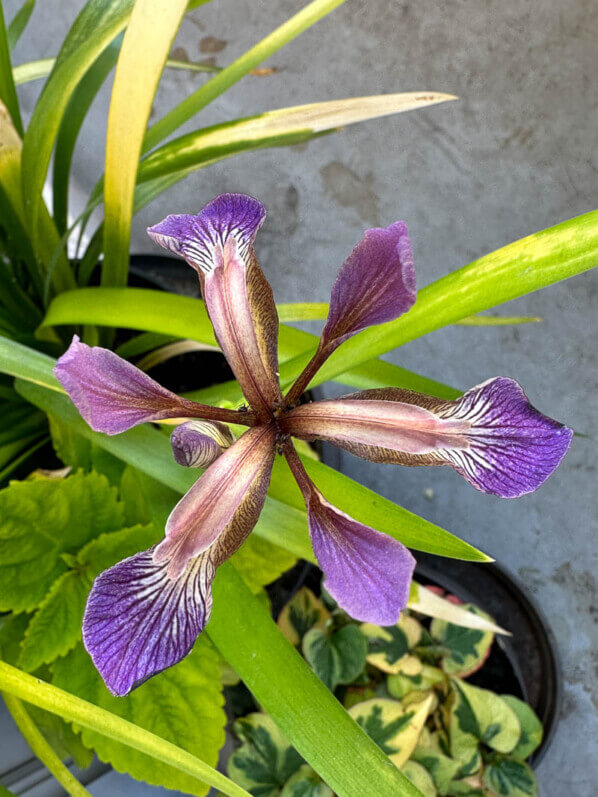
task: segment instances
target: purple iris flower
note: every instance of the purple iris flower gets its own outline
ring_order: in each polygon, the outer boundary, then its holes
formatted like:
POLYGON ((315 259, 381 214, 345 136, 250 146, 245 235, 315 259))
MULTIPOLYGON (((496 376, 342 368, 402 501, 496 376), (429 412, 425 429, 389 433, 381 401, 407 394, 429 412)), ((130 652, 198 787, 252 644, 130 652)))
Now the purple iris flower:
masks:
POLYGON ((198 273, 205 303, 219 343, 250 405, 246 412, 207 406, 177 396, 107 349, 85 346, 76 336, 54 371, 86 422, 96 431, 115 435, 145 421, 182 419, 172 435, 174 456, 179 465, 208 467, 170 514, 161 543, 127 559, 101 574, 92 585, 83 622, 83 641, 110 691, 122 696, 148 678, 181 660, 190 650, 211 616, 211 584, 217 567, 240 547, 255 525, 263 506, 276 450, 283 452, 305 499, 312 545, 330 594, 353 618, 386 626, 394 624, 407 603, 415 559, 399 541, 366 526, 332 506, 309 479, 291 439, 329 441, 367 460, 405 465, 449 465, 480 491, 511 498, 533 491, 557 468, 570 443, 572 431, 533 409, 519 384, 505 376, 488 380, 451 402, 396 388, 367 390, 336 399, 299 405, 299 398, 318 369, 342 342, 366 327, 395 319, 410 309, 416 298, 415 275, 408 229, 402 220, 382 229, 368 230, 342 266, 332 291, 328 318, 315 355, 285 397, 279 385, 277 352, 278 318, 272 292, 256 259, 252 243, 266 216, 262 203, 248 196, 228 193, 213 200, 197 215, 173 215, 148 230, 154 241, 185 259, 198 273), (227 423, 243 424, 248 430, 234 442, 227 423))

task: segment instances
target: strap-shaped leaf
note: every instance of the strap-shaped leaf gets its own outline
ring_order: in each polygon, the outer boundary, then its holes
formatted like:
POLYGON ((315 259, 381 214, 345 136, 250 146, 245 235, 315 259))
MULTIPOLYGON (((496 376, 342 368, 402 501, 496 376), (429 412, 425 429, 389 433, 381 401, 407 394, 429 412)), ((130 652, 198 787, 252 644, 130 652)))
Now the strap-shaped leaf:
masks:
POLYGON ((186 98, 147 131, 144 143, 143 151, 149 151, 224 92, 252 69, 344 2, 344 0, 313 0, 307 6, 281 25, 208 82, 186 98))
POLYGON ((188 134, 164 145, 147 156, 140 165, 138 180, 142 182, 204 165, 240 152, 258 148, 289 145, 302 142, 318 135, 362 121, 417 109, 456 99, 453 95, 427 91, 353 98, 284 108, 218 125, 188 134))
POLYGON ((7 108, 17 131, 22 135, 23 133, 23 128, 18 100, 16 92, 12 69, 9 44, 4 17, 3 4, 0 4, 0 98, 7 108))
MULTIPOLYGON (((131 288, 88 288, 61 294, 52 301, 44 322, 46 326, 81 323, 102 326, 116 326, 190 339, 210 346, 217 345, 203 302, 197 299, 152 290, 131 288)), ((447 399, 452 399, 460 395, 460 391, 381 360, 372 360, 338 376, 336 381, 363 389, 385 386, 406 388, 447 399)), ((317 336, 283 325, 279 332, 279 355, 283 361, 317 345, 317 336)), ((218 386, 218 397, 234 402, 243 399, 237 382, 218 386)), ((293 321, 294 305, 278 305, 280 320, 293 321)))
MULTIPOLYGON (((419 291, 417 301, 411 311, 395 321, 364 331, 348 341, 333 354, 320 370, 311 384, 320 384, 367 360, 382 354, 442 327, 581 273, 595 267, 598 260, 598 211, 592 211, 516 241, 450 273, 419 291)), ((311 357, 307 354, 287 363, 281 369, 281 380, 286 381, 297 376, 311 357)))
POLYGON ((133 211, 133 201, 139 157, 152 103, 168 53, 186 9, 186 0, 136 0, 117 63, 109 113, 106 146, 104 193, 105 215, 104 242, 104 260, 102 268, 102 283, 106 285, 126 284, 128 269, 131 220, 133 211))
POLYGON ((88 0, 72 26, 62 46, 51 74, 45 85, 34 111, 25 136, 23 150, 23 193, 27 209, 30 229, 35 230, 41 199, 41 193, 55 140, 64 112, 72 94, 82 78, 103 50, 125 28, 133 7, 133 0, 88 0))
POLYGON ((20 671, 4 662, 0 662, 0 689, 23 700, 84 727, 89 728, 146 754, 219 789, 225 794, 231 797, 249 797, 246 791, 196 757, 167 741, 111 713, 41 680, 20 671))

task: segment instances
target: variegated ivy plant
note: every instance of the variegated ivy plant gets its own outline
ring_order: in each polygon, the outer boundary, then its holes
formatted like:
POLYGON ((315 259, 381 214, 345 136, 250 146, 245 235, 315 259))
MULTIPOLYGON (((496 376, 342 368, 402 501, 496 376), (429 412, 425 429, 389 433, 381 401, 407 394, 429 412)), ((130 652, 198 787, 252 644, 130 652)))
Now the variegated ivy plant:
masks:
MULTIPOLYGON (((324 590, 321 599, 305 586, 294 595, 278 616, 278 627, 299 650, 322 681, 331 689, 356 721, 426 797, 538 797, 536 778, 527 761, 542 742, 543 728, 536 714, 526 702, 512 695, 499 695, 465 680, 483 667, 492 649, 494 634, 491 630, 471 629, 438 619, 429 622, 412 610, 403 612, 398 623, 386 627, 353 621, 324 590)), ((334 793, 318 776, 264 712, 256 711, 238 715, 233 728, 239 744, 228 760, 228 775, 251 793, 265 797, 333 797, 334 793)), ((454 613, 467 612, 492 620, 473 604, 461 604, 454 613)), ((231 706, 247 706, 234 698, 236 691, 230 690, 231 706)))

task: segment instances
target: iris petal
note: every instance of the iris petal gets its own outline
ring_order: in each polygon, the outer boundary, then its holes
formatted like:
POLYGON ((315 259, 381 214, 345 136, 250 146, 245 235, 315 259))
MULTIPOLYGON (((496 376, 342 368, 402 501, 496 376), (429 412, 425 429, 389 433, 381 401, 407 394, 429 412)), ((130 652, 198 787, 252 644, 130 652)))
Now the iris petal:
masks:
POLYGON ((180 465, 187 467, 206 468, 216 460, 235 441, 227 425, 198 420, 192 420, 177 426, 173 431, 170 438, 175 461, 180 465))
POLYGON ((192 559, 210 547, 223 534, 229 542, 241 536, 241 541, 249 534, 256 522, 263 505, 270 477, 274 455, 275 431, 271 426, 260 426, 250 430, 241 437, 211 465, 173 509, 166 524, 165 539, 157 546, 154 556, 157 563, 168 562, 168 574, 173 578, 180 576, 192 559), (229 535, 233 526, 235 531, 229 535))
POLYGON ((83 622, 83 642, 108 688, 115 695, 123 696, 152 676, 180 661, 191 649, 197 637, 208 622, 212 605, 211 586, 215 569, 209 552, 194 560, 178 579, 168 577, 166 564, 157 564, 153 557, 153 548, 124 560, 103 573, 95 580, 89 596, 83 622))
POLYGON ((265 206, 251 197, 240 194, 225 194, 208 203, 197 216, 185 215, 171 216, 148 230, 148 234, 158 243, 186 259, 198 272, 206 305, 218 341, 248 401, 263 420, 272 416, 272 409, 281 404, 282 400, 278 379, 277 341, 278 337, 278 317, 271 289, 258 263, 253 250, 254 239, 265 217, 265 206))
POLYGON ((415 301, 416 295, 415 273, 411 245, 406 224, 401 220, 385 228, 375 228, 366 231, 362 240, 358 243, 342 266, 332 290, 328 319, 322 334, 322 347, 331 344, 335 347, 351 336, 371 325, 380 324, 397 318, 411 308, 415 301))
POLYGON ((234 237, 237 242, 240 257, 246 260, 258 230, 264 222, 266 212, 262 203, 248 195, 230 193, 221 195, 210 202, 196 215, 184 214, 172 215, 147 230, 149 235, 155 242, 176 254, 185 258, 187 262, 199 271, 207 273, 218 265, 218 252, 222 250, 230 237, 234 237))
POLYGON ((519 383, 505 377, 497 377, 474 387, 457 400, 448 402, 397 388, 368 390, 339 399, 300 406, 288 413, 283 420, 284 431, 303 439, 326 439, 356 455, 371 461, 405 465, 450 465, 477 489, 503 497, 515 497, 534 491, 552 474, 566 453, 572 437, 571 430, 537 411, 530 403, 519 383))
POLYGON ((340 606, 356 619, 381 625, 391 625, 397 622, 400 612, 407 604, 415 560, 407 548, 391 537, 359 522, 333 506, 325 499, 310 479, 293 446, 287 442, 285 446, 285 456, 301 490, 307 507, 309 531, 314 552, 325 577, 325 587, 340 606))
MULTIPOLYGON (((141 370, 109 350, 99 347, 88 347, 75 335, 69 348, 59 359, 54 369, 54 373, 85 420, 93 430, 113 435, 123 432, 140 423, 185 417, 217 417, 231 411, 221 410, 184 399, 161 386, 141 370)), ((231 420, 235 420, 235 413, 231 413, 231 420)))

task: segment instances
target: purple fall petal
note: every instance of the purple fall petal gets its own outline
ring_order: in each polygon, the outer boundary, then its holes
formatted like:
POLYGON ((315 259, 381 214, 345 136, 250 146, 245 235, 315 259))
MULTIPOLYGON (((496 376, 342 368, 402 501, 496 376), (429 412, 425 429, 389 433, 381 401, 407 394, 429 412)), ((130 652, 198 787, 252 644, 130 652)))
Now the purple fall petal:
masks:
POLYGON ((397 623, 400 612, 407 604, 415 560, 407 548, 396 540, 356 521, 327 502, 315 489, 308 502, 308 517, 311 540, 315 555, 326 579, 324 586, 341 607, 357 620, 388 626, 397 623))
POLYGON ((222 534, 230 547, 239 538, 242 542, 256 523, 264 502, 274 457, 275 432, 273 426, 258 426, 246 432, 210 466, 173 509, 166 524, 165 539, 155 548, 154 559, 158 563, 168 562, 168 575, 176 579, 186 568, 190 560, 209 548, 222 534))
POLYGON ((441 412, 442 416, 451 422, 466 422, 471 425, 467 435, 469 446, 465 449, 448 449, 442 453, 457 471, 479 490, 508 498, 517 497, 534 491, 555 471, 568 449, 573 436, 573 431, 539 412, 530 403, 521 386, 511 378, 497 377, 472 388, 441 412))
POLYGON ((55 375, 66 391, 84 419, 94 431, 115 435, 143 422, 201 415, 202 405, 179 397, 161 386, 142 371, 109 350, 99 347, 91 347, 81 342, 76 334, 69 348, 58 360, 54 370, 55 375))
POLYGON ((367 390, 335 400, 317 402, 296 407, 285 416, 282 422, 283 430, 292 435, 306 440, 323 439, 328 440, 356 455, 371 461, 411 466, 449 464, 479 490, 504 497, 516 497, 533 491, 547 479, 560 463, 571 441, 572 431, 537 411, 529 402, 520 385, 512 379, 498 377, 471 389, 460 398, 449 402, 397 388, 367 390))
POLYGON ((332 290, 328 319, 322 334, 322 344, 338 345, 352 335, 371 325, 380 324, 397 318, 411 308, 416 298, 415 273, 411 245, 406 224, 401 220, 385 228, 375 228, 366 231, 363 238, 355 247, 341 268, 332 290))
POLYGON ((187 467, 206 468, 211 464, 228 448, 233 444, 234 439, 229 428, 223 424, 197 420, 193 420, 182 424, 175 428, 170 437, 174 458, 178 464, 187 467))
POLYGON ((286 443, 285 456, 301 490, 307 507, 309 529, 314 553, 326 579, 324 585, 337 603, 355 619, 384 626, 396 624, 401 610, 407 605, 412 577, 416 562, 409 550, 398 541, 355 520, 326 501, 309 477, 292 444, 286 443))
POLYGON ((263 420, 272 416, 272 408, 283 402, 278 380, 277 342, 278 338, 278 317, 271 289, 261 270, 253 250, 254 239, 265 218, 265 206, 251 197, 240 194, 223 194, 207 204, 198 215, 169 216, 162 222, 148 229, 148 234, 159 244, 182 256, 198 271, 204 299, 218 341, 248 401, 263 420))
POLYGON ((255 237, 265 218, 266 212, 262 203, 247 195, 230 193, 221 195, 210 202, 196 215, 186 214, 172 215, 147 230, 148 234, 156 243, 182 257, 200 272, 207 273, 217 266, 217 251, 223 248, 229 237, 236 238, 239 254, 243 260, 247 258, 255 237))
POLYGON ((155 564, 151 548, 122 561, 96 578, 88 598, 83 623, 83 639, 85 646, 108 688, 115 695, 124 696, 148 678, 177 663, 189 653, 197 637, 208 622, 212 605, 211 586, 215 570, 209 552, 194 560, 177 580, 169 578, 166 565, 155 564))

